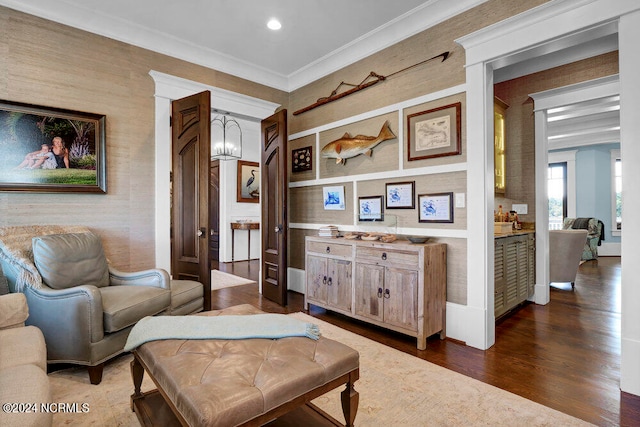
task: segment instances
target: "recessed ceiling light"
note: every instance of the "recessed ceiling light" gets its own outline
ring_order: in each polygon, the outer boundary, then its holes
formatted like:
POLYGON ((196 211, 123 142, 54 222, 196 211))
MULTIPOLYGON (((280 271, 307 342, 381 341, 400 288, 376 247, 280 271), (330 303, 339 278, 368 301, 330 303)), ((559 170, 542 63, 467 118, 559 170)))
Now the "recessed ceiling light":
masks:
POLYGON ((269 20, 269 21, 267 24, 268 28, 272 30, 279 30, 282 26, 280 22, 277 19, 273 18, 269 20))

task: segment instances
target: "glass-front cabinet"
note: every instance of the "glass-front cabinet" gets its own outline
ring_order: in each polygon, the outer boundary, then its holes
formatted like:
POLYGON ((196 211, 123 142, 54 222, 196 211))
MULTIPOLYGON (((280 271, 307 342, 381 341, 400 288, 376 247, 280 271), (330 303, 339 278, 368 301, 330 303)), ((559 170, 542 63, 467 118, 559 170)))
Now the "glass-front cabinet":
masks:
POLYGON ((504 195, 506 190, 506 116, 506 111, 508 105, 495 96, 494 101, 494 179, 495 193, 504 195))

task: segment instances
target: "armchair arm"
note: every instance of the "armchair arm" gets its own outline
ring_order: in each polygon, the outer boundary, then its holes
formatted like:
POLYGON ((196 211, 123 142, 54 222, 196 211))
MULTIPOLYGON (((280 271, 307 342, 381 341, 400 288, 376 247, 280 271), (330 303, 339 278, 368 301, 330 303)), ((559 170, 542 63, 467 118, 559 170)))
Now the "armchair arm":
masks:
MULTIPOLYGON (((40 288, 27 287, 25 291, 29 307, 29 317, 26 323, 36 326, 41 329, 46 339, 49 355, 56 354, 58 348, 60 353, 67 353, 72 348, 89 348, 89 344, 101 341, 104 337, 102 298, 100 291, 95 286, 85 285, 63 289, 52 289, 45 285, 40 288)), ((55 356, 48 359, 57 359, 55 356)))
POLYGON ((26 298, 24 294, 18 293, 8 294, 0 296, 0 329, 3 329, 24 326, 24 322, 28 317, 29 313, 26 298))
POLYGON ((170 289, 170 278, 168 272, 162 269, 151 269, 135 272, 123 272, 116 269, 109 265, 110 284, 115 286, 120 285, 150 286, 165 289, 170 289))

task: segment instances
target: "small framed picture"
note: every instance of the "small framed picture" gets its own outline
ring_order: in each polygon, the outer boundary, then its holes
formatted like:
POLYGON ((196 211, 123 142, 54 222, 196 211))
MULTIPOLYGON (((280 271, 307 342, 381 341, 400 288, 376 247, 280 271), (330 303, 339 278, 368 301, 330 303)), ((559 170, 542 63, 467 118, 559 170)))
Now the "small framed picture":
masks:
POLYGON ((237 163, 237 202, 239 203, 243 202, 248 203, 259 203, 260 175, 260 167, 259 163, 239 160, 237 163))
POLYGON ((312 170, 313 160, 313 150, 311 145, 306 147, 292 150, 292 173, 307 171, 312 170))
POLYGON ((408 161, 412 161, 445 156, 457 155, 461 154, 461 102, 413 114, 407 116, 407 143, 408 147, 407 151, 408 161))
POLYGON ((408 182, 386 183, 386 209, 415 209, 415 181, 408 182))
POLYGON ((383 196, 370 196, 368 197, 359 197, 359 221, 381 221, 384 219, 383 212, 383 196))
POLYGON ((453 223, 453 195, 452 191, 447 193, 428 194, 418 195, 419 217, 419 222, 424 223, 453 223))
POLYGON ((323 205, 325 210, 345 210, 345 205, 344 186, 333 186, 331 187, 323 187, 323 205))

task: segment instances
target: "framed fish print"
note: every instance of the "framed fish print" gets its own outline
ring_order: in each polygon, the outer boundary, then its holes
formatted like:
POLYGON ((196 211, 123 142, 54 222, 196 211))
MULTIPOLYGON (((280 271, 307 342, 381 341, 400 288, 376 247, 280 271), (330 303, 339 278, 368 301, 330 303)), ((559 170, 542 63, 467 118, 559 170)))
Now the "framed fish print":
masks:
POLYGON ((107 193, 106 169, 106 146, 105 115, 81 112, 0 100, 0 191, 60 192, 107 193))
POLYGON ((324 210, 345 210, 345 205, 344 186, 333 186, 331 187, 323 187, 323 202, 324 210))
POLYGON ((409 182, 404 182, 386 183, 386 209, 415 209, 415 181, 411 181, 409 182))
POLYGON ((383 212, 383 196, 371 196, 369 197, 359 197, 359 221, 381 221, 384 219, 383 212))
POLYGON ((408 161, 413 161, 446 156, 457 155, 461 154, 461 102, 452 104, 429 110, 407 115, 407 151, 408 161))
POLYGON ((419 222, 424 223, 453 223, 453 195, 452 191, 447 193, 428 194, 418 195, 419 217, 419 222))

